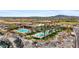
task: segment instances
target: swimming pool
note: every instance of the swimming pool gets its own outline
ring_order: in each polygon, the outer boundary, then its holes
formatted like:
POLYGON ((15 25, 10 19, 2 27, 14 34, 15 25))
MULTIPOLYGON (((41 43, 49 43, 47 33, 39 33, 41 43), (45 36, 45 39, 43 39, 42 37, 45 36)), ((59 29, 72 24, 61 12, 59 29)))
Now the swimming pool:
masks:
POLYGON ((47 36, 51 34, 52 33, 48 30, 46 31, 44 32, 46 33, 42 32, 38 33, 32 36, 38 38, 42 38, 47 36))
POLYGON ((22 29, 18 29, 17 32, 22 33, 30 33, 32 31, 28 29, 20 28, 22 29))

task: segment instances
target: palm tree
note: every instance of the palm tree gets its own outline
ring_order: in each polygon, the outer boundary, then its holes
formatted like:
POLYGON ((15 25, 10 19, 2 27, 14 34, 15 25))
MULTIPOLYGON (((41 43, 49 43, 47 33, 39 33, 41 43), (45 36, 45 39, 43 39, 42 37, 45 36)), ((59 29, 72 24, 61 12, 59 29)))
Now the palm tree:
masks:
POLYGON ((46 27, 45 24, 43 29, 44 35, 45 38, 46 27))
POLYGON ((69 33, 69 36, 72 31, 70 27, 67 28, 67 33, 69 33))

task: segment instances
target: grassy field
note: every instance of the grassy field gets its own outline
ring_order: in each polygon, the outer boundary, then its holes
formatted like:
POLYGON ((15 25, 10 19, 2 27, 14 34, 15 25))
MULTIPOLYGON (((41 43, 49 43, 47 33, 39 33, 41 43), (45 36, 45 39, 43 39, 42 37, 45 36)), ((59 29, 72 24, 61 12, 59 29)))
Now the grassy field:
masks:
POLYGON ((60 22, 57 24, 69 24, 74 25, 75 24, 79 24, 79 22, 60 22))

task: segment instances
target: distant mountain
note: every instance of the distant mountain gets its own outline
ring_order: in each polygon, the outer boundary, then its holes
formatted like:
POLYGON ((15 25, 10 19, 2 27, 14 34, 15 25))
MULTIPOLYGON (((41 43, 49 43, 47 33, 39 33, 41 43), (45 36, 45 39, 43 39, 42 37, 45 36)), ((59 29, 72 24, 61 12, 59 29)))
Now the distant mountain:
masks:
POLYGON ((40 16, 36 17, 38 16, 32 17, 0 17, 0 20, 6 20, 6 19, 10 20, 23 19, 32 19, 35 20, 33 19, 38 20, 58 20, 63 19, 64 20, 68 19, 69 20, 73 18, 78 19, 79 21, 79 16, 73 16, 61 15, 56 15, 56 16, 44 17, 38 17, 40 16))
POLYGON ((73 16, 61 15, 57 15, 55 16, 51 16, 52 20, 53 19, 57 20, 64 19, 62 20, 67 19, 69 20, 73 18, 75 19, 78 19, 79 21, 79 16, 73 16))

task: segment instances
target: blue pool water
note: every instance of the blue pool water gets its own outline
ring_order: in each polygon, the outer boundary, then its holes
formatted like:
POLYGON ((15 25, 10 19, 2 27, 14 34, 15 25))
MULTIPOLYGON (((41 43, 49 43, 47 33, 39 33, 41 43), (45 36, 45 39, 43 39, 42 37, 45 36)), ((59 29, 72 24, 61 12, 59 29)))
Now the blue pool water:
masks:
POLYGON ((28 29, 20 28, 22 29, 17 30, 17 32, 24 33, 28 33, 32 32, 28 29))
POLYGON ((50 34, 49 33, 49 31, 44 32, 46 33, 43 32, 35 34, 38 36, 42 36, 50 34))
POLYGON ((45 32, 41 32, 34 35, 39 38, 44 38, 42 37, 47 36, 52 33, 48 32, 50 31, 48 30, 44 33, 45 32))

